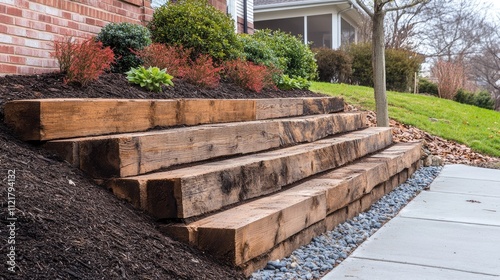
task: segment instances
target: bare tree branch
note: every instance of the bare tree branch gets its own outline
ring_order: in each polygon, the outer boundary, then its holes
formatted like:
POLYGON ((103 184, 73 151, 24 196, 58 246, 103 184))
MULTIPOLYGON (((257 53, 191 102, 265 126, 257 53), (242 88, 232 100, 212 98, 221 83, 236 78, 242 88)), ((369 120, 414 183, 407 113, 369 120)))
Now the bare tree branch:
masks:
MULTIPOLYGON (((390 8, 386 8, 385 10, 386 12, 390 12, 400 10, 402 10, 413 7, 420 4, 426 4, 430 2, 430 0, 414 0, 409 3, 401 6, 397 6, 390 8)), ((389 2, 391 2, 390 0, 389 2)))
POLYGON ((364 2, 361 1, 363 0, 356 0, 356 3, 363 9, 366 14, 367 14, 371 17, 375 16, 374 15, 374 13, 366 6, 364 2))

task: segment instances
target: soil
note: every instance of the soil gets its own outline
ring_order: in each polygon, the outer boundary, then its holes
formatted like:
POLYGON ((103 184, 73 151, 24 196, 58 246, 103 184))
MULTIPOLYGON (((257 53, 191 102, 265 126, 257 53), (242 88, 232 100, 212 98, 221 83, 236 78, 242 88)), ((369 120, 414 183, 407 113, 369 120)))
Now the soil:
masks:
POLYGON ((48 98, 152 98, 158 99, 177 98, 265 98, 307 96, 319 96, 309 91, 292 91, 266 90, 260 93, 250 92, 230 83, 222 82, 217 89, 205 89, 174 79, 175 86, 166 88, 160 93, 152 93, 135 86, 130 86, 122 74, 106 74, 87 87, 62 84, 63 77, 58 73, 31 76, 10 76, 0 77, 0 189, 1 198, 0 259, 3 266, 0 270, 0 279, 243 279, 242 274, 225 264, 219 262, 199 251, 162 235, 156 230, 154 221, 147 215, 133 208, 126 202, 118 200, 113 194, 97 186, 81 172, 33 143, 25 143, 15 138, 3 122, 3 104, 9 100, 48 98), (15 272, 10 272, 7 262, 13 245, 15 249, 15 272), (8 202, 15 202, 15 209, 10 217, 8 202), (8 226, 15 226, 15 231, 10 231, 8 226), (9 182, 14 188, 9 190, 9 182), (10 234, 16 238, 8 239, 10 234))

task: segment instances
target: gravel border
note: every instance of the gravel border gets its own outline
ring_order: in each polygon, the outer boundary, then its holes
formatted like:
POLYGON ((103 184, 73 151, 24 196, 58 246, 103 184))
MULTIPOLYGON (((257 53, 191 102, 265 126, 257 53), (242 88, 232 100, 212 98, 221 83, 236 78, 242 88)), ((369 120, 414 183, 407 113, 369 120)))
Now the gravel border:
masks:
POLYGON ((419 168, 408 180, 373 204, 369 210, 339 225, 332 230, 314 238, 310 244, 302 246, 294 251, 291 256, 278 260, 268 262, 267 266, 263 269, 253 273, 250 280, 262 280, 317 279, 323 276, 344 260, 355 248, 372 235, 385 223, 398 214, 401 209, 417 195, 421 191, 430 185, 443 168, 432 166, 419 168))

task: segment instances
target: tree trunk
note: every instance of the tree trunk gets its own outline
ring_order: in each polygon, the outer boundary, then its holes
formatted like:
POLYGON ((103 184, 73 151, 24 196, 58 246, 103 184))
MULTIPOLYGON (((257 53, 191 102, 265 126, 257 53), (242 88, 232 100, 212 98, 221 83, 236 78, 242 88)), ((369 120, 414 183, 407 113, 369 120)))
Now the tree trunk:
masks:
POLYGON ((381 6, 379 11, 375 6, 375 12, 373 16, 373 47, 373 58, 374 92, 376 104, 377 126, 382 127, 389 127, 388 106, 386 91, 386 81, 385 58, 384 21, 385 11, 383 11, 381 6))

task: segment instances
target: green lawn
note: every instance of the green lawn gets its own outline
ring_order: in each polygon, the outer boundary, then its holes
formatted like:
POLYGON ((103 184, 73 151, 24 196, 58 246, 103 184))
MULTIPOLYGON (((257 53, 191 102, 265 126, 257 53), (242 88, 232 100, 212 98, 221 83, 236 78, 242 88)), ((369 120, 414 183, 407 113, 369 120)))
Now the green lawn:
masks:
MULTIPOLYGON (((418 95, 407 93, 388 92, 389 117, 402 123, 412 125, 432 134, 467 145, 478 152, 500 158, 500 112, 480 108, 430 96, 418 95)), ((347 103, 369 110, 375 110, 375 104, 373 94, 373 88, 340 84, 320 83, 314 82, 310 90, 336 96, 342 96, 347 103)))

